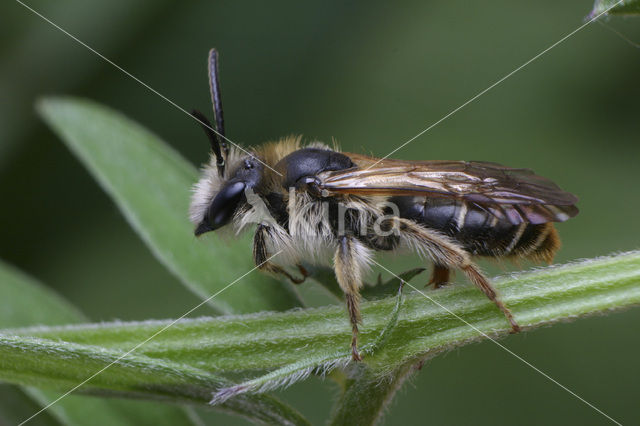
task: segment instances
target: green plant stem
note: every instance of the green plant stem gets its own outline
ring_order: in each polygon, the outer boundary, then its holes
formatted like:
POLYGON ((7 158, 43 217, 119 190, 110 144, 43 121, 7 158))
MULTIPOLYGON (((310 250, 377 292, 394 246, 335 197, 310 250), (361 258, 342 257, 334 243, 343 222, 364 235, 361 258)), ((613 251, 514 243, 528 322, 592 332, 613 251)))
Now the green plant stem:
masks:
MULTIPOLYGON (((93 426, 153 424, 157 426, 181 424, 186 425, 199 423, 193 421, 189 408, 121 399, 105 399, 81 397, 72 395, 59 401, 44 413, 39 413, 36 424, 46 424, 49 419, 57 425, 74 426, 85 425, 89 415, 93 426)), ((87 318, 72 305, 50 289, 10 265, 0 261, 0 293, 4 304, 0 312, 0 328, 45 324, 52 325, 87 322, 87 318)), ((59 397, 60 393, 52 390, 35 388, 30 386, 14 387, 4 386, 0 398, 0 425, 4 420, 11 424, 18 424, 59 397), (13 418, 7 419, 7 414, 13 418), (33 402, 28 404, 27 399, 33 402)))
MULTIPOLYGON (((178 363, 223 375, 233 374, 235 381, 240 373, 246 377, 316 359, 327 365, 339 360, 350 345, 350 327, 342 307, 332 307, 214 318, 185 319, 180 321, 138 349, 135 353, 164 362, 178 363)), ((640 303, 640 251, 526 272, 494 280, 505 302, 512 310, 518 322, 527 330, 561 321, 632 306, 640 303)), ((387 374, 408 362, 430 356, 470 342, 484 339, 482 335, 423 296, 415 293, 406 296, 396 325, 381 348, 365 357, 365 362, 378 376, 387 374)), ((107 323, 31 329, 11 330, 12 334, 29 335, 46 339, 92 346, 96 350, 127 351, 167 325, 169 320, 126 323, 107 323)), ((469 285, 454 285, 448 288, 424 293, 483 332, 493 337, 507 336, 510 328, 504 316, 475 288, 469 285)), ((361 342, 362 347, 375 341, 387 325, 396 303, 396 297, 362 304, 363 322, 361 342)), ((64 371, 56 370, 56 375, 65 375, 64 371)), ((42 371, 44 382, 47 373, 42 371)), ((109 369, 102 374, 109 376, 109 369)))
MULTIPOLYGON (((351 349, 345 351, 317 358, 312 357, 285 366, 260 377, 230 387, 224 388, 213 397, 212 404, 217 404, 225 401, 241 393, 253 392, 263 392, 278 386, 285 386, 306 377, 312 373, 324 375, 339 366, 347 366, 351 358, 351 349)), ((360 348, 361 355, 365 356, 374 355, 385 343, 397 325, 403 298, 403 285, 399 284, 396 290, 396 302, 388 322, 374 341, 360 348)))
POLYGON ((608 10, 607 15, 613 15, 636 16, 640 15, 640 0, 625 0, 621 2, 618 0, 596 0, 594 3, 593 8, 588 17, 590 19, 608 10))
POLYGON ((383 378, 377 375, 369 368, 363 365, 356 366, 349 373, 342 396, 334 408, 329 424, 333 426, 350 425, 373 425, 382 415, 384 409, 392 398, 396 391, 415 368, 412 362, 398 368, 383 378))
MULTIPOLYGON (((190 367, 131 354, 121 360, 122 353, 89 346, 57 342, 23 336, 0 336, 0 379, 7 382, 68 391, 76 388, 81 392, 95 395, 150 399, 177 403, 208 404, 214 390, 229 383, 225 380, 206 372, 190 367)), ((235 414, 243 414, 255 421, 273 424, 303 425, 308 423, 296 411, 268 396, 248 395, 222 404, 221 408, 235 414)))

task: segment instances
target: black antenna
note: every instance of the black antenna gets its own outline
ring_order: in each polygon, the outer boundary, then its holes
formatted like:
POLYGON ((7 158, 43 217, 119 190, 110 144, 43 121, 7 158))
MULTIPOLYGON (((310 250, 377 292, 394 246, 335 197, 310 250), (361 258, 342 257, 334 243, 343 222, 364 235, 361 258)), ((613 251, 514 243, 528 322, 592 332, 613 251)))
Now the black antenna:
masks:
POLYGON ((223 157, 221 153, 219 139, 218 135, 212 130, 211 124, 207 118, 204 114, 197 110, 193 110, 190 114, 194 117, 199 121, 202 127, 210 142, 211 149, 215 156, 217 161, 216 162, 220 176, 222 176, 224 172, 224 168, 225 162, 223 157))
POLYGON ((227 159, 229 148, 224 138, 225 134, 223 112, 218 74, 218 53, 214 48, 209 51, 208 65, 209 69, 209 82, 216 129, 218 133, 218 140, 224 154, 224 158, 227 159))
POLYGON ((211 49, 209 53, 208 62, 208 69, 210 90, 213 107, 215 123, 215 127, 213 127, 204 114, 196 110, 192 111, 191 115, 199 121, 210 142, 211 149, 216 158, 216 163, 219 174, 222 178, 225 170, 225 163, 228 156, 229 148, 225 140, 224 122, 221 98, 219 86, 217 61, 218 55, 216 49, 211 49))

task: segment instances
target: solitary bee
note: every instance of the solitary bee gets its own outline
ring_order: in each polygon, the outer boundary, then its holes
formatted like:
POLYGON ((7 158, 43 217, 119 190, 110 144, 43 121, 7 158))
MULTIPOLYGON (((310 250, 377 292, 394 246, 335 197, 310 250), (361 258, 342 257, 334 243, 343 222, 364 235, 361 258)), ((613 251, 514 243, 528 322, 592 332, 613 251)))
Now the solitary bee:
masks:
POLYGON ((369 266, 374 252, 411 248, 434 263, 430 284, 439 287, 448 282, 451 269, 459 269, 504 313, 514 333, 520 329, 508 308, 502 303, 490 282, 472 261, 470 256, 486 256, 496 258, 520 258, 551 262, 560 245, 559 237, 553 224, 577 215, 576 197, 527 169, 516 169, 489 162, 443 161, 406 161, 376 158, 345 152, 318 142, 303 144, 299 138, 288 138, 248 150, 226 144, 222 106, 218 81, 217 52, 211 49, 208 62, 210 87, 215 119, 215 128, 198 112, 192 113, 201 123, 211 143, 211 157, 194 189, 190 211, 196 237, 232 223, 238 232, 257 224, 253 241, 253 257, 258 268, 269 273, 283 275, 298 285, 308 276, 302 262, 332 263, 338 283, 344 292, 352 330, 352 359, 361 360, 357 344, 358 325, 361 321, 359 309, 359 290, 362 285, 362 274, 369 266), (292 273, 284 267, 296 267, 300 272, 292 273))

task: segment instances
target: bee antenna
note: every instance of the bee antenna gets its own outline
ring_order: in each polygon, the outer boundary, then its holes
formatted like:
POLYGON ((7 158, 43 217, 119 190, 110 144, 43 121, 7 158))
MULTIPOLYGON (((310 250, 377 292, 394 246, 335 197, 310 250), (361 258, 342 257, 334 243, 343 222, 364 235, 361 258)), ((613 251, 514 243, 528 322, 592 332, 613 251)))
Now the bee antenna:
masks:
POLYGON ((218 52, 212 48, 209 52, 208 62, 209 80, 210 90, 216 127, 217 133, 217 138, 222 150, 225 159, 228 157, 229 147, 225 139, 224 119, 219 80, 218 75, 218 52))
POLYGON ((198 120, 200 124, 208 138, 210 142, 211 149, 214 154, 216 158, 216 163, 220 176, 222 176, 224 172, 225 161, 222 155, 220 147, 219 138, 217 134, 212 130, 211 124, 204 114, 194 109, 191 113, 192 116, 198 120))

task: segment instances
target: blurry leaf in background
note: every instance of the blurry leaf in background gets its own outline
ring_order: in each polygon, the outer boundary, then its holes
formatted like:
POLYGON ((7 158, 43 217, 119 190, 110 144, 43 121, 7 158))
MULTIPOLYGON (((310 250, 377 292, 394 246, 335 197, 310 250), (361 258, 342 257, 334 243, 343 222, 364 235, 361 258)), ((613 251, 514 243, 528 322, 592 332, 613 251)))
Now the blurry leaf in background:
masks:
POLYGON ((640 15, 640 0, 624 0, 620 2, 620 0, 596 0, 593 6, 593 8, 588 18, 590 19, 611 8, 607 13, 609 15, 640 15), (615 7, 617 3, 621 3, 615 7))
MULTIPOLYGON (((0 386, 0 425, 16 425, 41 409, 42 405, 28 395, 26 391, 31 388, 21 387, 2 383, 0 386)), ((62 424, 53 412, 49 411, 45 411, 39 415, 37 425, 42 426, 59 426, 62 424)), ((98 419, 102 416, 98 413, 98 419)))
MULTIPOLYGON (((187 414, 183 409, 163 404, 143 401, 111 400, 71 395, 62 399, 41 415, 38 420, 41 424, 86 425, 89 418, 92 425, 135 425, 146 424, 169 425, 185 425, 192 424, 191 419, 193 413, 187 414)), ((0 329, 45 325, 59 325, 82 322, 87 320, 78 310, 52 291, 16 269, 0 261, 0 329)), ((57 392, 33 388, 2 385, 0 389, 0 424, 3 420, 11 424, 23 421, 41 408, 59 397, 57 392)))
MULTIPOLYGON (((3 11, 2 42, 0 53, 0 91, 7 102, 0 103, 0 167, 15 156, 14 152, 24 148, 20 143, 31 130, 33 98, 55 86, 61 91, 68 92, 90 83, 101 67, 107 66, 88 55, 78 58, 74 53, 80 48, 77 44, 16 2, 7 2, 3 11), (38 72, 39 64, 42 59, 47 60, 47 72, 38 72), (68 66, 71 59, 74 66, 68 66)), ((31 1, 26 4, 35 8, 54 22, 63 19, 67 28, 73 32, 91 33, 90 39, 84 39, 90 44, 98 45, 103 52, 108 55, 123 48, 170 3, 166 0, 133 3, 121 0, 105 2, 76 2, 71 6, 74 13, 69 13, 71 4, 31 1), (118 22, 117 31, 113 30, 114 22, 118 22)))
POLYGON ((10 265, 0 261, 0 329, 42 325, 58 325, 82 322, 88 320, 83 314, 56 293, 10 265))
MULTIPOLYGON (((140 235, 159 260, 164 264, 192 291, 203 299, 211 296, 255 268, 251 260, 249 242, 243 238, 225 241, 211 233, 197 240, 193 235, 193 228, 188 219, 190 189, 197 178, 196 169, 156 136, 116 112, 85 100, 53 98, 41 101, 37 110, 113 198, 131 225, 140 235)), ((220 313, 242 313, 269 310, 284 310, 301 305, 300 301, 291 285, 279 282, 254 270, 208 302, 220 313)))

